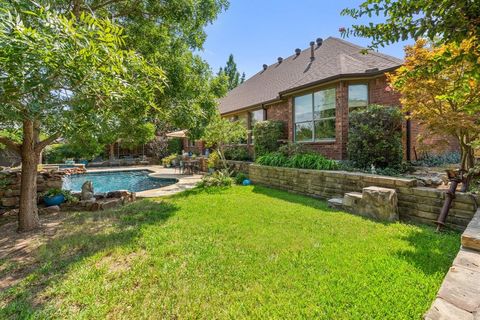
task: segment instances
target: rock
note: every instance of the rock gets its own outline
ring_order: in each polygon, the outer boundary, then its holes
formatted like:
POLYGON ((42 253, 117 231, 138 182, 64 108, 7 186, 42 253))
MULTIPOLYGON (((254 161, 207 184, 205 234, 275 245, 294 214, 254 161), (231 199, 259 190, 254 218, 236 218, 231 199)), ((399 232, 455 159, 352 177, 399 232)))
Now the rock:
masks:
POLYGON ((1 199, 1 205, 5 207, 14 207, 18 205, 19 203, 19 198, 17 197, 6 197, 1 199))
POLYGON ((19 210, 17 209, 11 209, 13 210, 8 210, 5 212, 4 212, 2 216, 5 217, 13 216, 17 216, 19 212, 19 210))
POLYGON ((98 202, 91 202, 87 204, 86 209, 90 211, 97 211, 101 209, 101 204, 98 202))
POLYGON ((424 187, 426 186, 425 182, 421 179, 417 179, 416 182, 417 180, 417 186, 420 187, 424 187))
POLYGON ((130 195, 130 192, 127 190, 118 190, 116 191, 112 191, 107 193, 107 198, 119 198, 126 197, 130 195))
POLYGON ((100 203, 100 207, 102 210, 106 210, 115 208, 121 206, 123 202, 124 201, 120 198, 121 199, 116 199, 110 200, 103 202, 100 203))
POLYGON ((87 207, 91 205, 92 203, 96 202, 95 198, 87 200, 80 200, 78 204, 82 207, 87 207))
POLYGON ((82 186, 81 196, 81 200, 83 201, 87 201, 92 199, 93 197, 94 199, 94 192, 93 183, 90 181, 86 181, 82 186))
POLYGON ((431 182, 432 186, 436 186, 435 187, 439 186, 443 184, 443 180, 439 177, 433 177, 431 180, 431 182))
POLYGON ((43 208, 40 210, 41 214, 50 214, 60 212, 61 210, 59 206, 55 205, 56 206, 51 206, 43 208))
POLYGON ((94 197, 96 198, 94 199, 98 199, 97 200, 106 198, 106 193, 95 193, 94 197))
POLYGON ((388 221, 398 221, 398 200, 396 191, 393 189, 377 187, 368 187, 363 189, 362 198, 358 206, 358 210, 360 214, 371 217, 376 219, 388 221))

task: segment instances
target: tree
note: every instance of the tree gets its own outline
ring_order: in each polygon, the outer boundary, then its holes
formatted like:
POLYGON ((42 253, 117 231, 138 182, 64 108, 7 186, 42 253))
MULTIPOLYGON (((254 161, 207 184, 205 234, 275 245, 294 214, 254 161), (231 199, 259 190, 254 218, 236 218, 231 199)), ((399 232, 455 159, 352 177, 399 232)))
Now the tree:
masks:
MULTIPOLYGON (((227 0, 197 0, 193 1, 173 0, 146 0, 142 1, 134 0, 38 0, 63 14, 73 14, 77 17, 83 13, 93 14, 97 17, 113 20, 123 28, 126 35, 125 42, 125 47, 139 53, 152 65, 163 68, 168 85, 156 97, 156 104, 162 106, 162 114, 156 114, 154 121, 159 126, 164 126, 158 122, 168 123, 174 128, 187 129, 192 138, 197 138, 201 136, 205 127, 216 112, 218 98, 225 94, 227 90, 220 87, 226 85, 224 80, 213 76, 208 64, 192 51, 202 50, 206 38, 205 27, 213 22, 220 12, 227 9, 229 4, 227 0)), ((16 3, 25 4, 25 0, 11 0, 16 3)))
POLYGON ((220 68, 218 75, 224 75, 227 77, 228 81, 228 90, 231 90, 238 86, 239 84, 244 82, 245 78, 245 73, 242 74, 242 78, 240 80, 240 73, 238 72, 236 62, 234 61, 234 57, 231 53, 224 68, 220 68))
POLYGON ((366 0, 357 8, 350 8, 342 10, 342 15, 348 15, 356 19, 375 16, 384 17, 384 21, 365 25, 354 25, 350 28, 342 28, 342 33, 346 36, 350 35, 371 38, 373 47, 384 46, 402 40, 425 38, 431 41, 439 41, 443 43, 452 42, 459 43, 466 39, 480 34, 480 5, 479 1, 463 0, 439 0, 435 1, 425 0, 399 0, 395 1, 385 0, 366 0))
POLYGON ((205 129, 205 133, 202 139, 205 141, 207 147, 214 147, 217 152, 222 163, 225 169, 229 169, 226 161, 225 154, 226 147, 233 144, 237 144, 243 139, 247 136, 247 131, 243 123, 239 121, 231 121, 227 119, 220 117, 218 114, 209 125, 205 129))
POLYGON ((439 0, 435 1, 425 0, 399 0, 395 1, 385 0, 366 0, 357 8, 344 9, 341 15, 347 15, 356 19, 375 16, 383 18, 382 22, 363 25, 354 25, 350 28, 341 28, 340 30, 343 36, 358 36, 372 39, 371 48, 378 48, 401 40, 425 38, 438 45, 452 43, 459 45, 463 40, 474 39, 473 45, 470 46, 468 51, 464 51, 456 60, 448 59, 452 64, 460 60, 467 60, 474 65, 470 70, 472 76, 480 79, 480 65, 477 61, 480 57, 480 44, 478 40, 480 36, 480 2, 469 0, 439 0))
POLYGON ((161 69, 149 63, 134 51, 122 49, 124 38, 122 29, 109 21, 84 14, 68 18, 40 7, 34 7, 29 11, 17 11, 8 4, 2 4, 0 16, 0 129, 21 129, 21 143, 0 135, 0 143, 21 155, 22 163, 19 215, 19 231, 27 231, 39 227, 39 222, 36 202, 36 185, 37 167, 42 150, 58 138, 94 128, 96 117, 108 118, 110 114, 124 115, 131 118, 152 109, 157 109, 154 98, 163 90, 165 77, 161 69))
POLYGON ((244 83, 246 79, 245 71, 244 73, 243 71, 240 81, 240 83, 244 83))
POLYGON ((471 76, 471 70, 476 66, 467 60, 458 60, 459 57, 476 45, 474 38, 464 40, 458 45, 454 43, 440 46, 429 46, 427 40, 418 40, 414 46, 406 46, 405 64, 387 77, 395 90, 402 94, 401 101, 405 111, 410 113, 411 119, 416 119, 432 133, 442 135, 449 134, 457 140, 461 149, 461 168, 467 171, 474 166, 474 154, 473 145, 475 141, 480 138, 480 115, 479 111, 480 101, 480 80, 471 76))

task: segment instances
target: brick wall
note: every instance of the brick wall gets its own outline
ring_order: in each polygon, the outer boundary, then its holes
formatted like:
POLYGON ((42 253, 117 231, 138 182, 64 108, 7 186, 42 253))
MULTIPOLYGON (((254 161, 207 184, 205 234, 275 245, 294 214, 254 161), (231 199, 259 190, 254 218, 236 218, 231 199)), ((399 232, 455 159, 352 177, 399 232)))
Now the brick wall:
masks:
POLYGON ((203 154, 205 149, 205 145, 204 141, 198 140, 196 140, 193 146, 191 146, 189 140, 186 138, 184 138, 183 141, 183 150, 186 152, 191 152, 198 155, 202 155, 203 154))
POLYGON ((281 121, 285 123, 285 135, 291 142, 292 123, 291 118, 292 120, 292 113, 293 111, 291 103, 291 99, 287 99, 275 104, 270 105, 266 107, 266 120, 272 120, 281 121))
MULTIPOLYGON (((338 160, 347 159, 348 155, 347 150, 349 123, 348 96, 348 84, 367 83, 369 88, 369 103, 390 106, 400 106, 400 93, 392 92, 388 87, 385 75, 368 80, 340 81, 335 84, 336 92, 336 137, 335 141, 329 142, 324 142, 304 143, 306 148, 324 155, 329 158, 338 160)), ((412 121, 411 126, 411 142, 410 159, 415 160, 416 156, 420 157, 423 150, 429 150, 430 153, 443 153, 447 151, 454 151, 458 150, 458 145, 454 140, 436 135, 425 135, 429 138, 420 143, 417 139, 420 133, 426 131, 417 123, 412 121)), ((293 112, 293 96, 288 96, 283 101, 266 106, 266 114, 267 120, 280 120, 286 123, 287 136, 289 141, 294 141, 293 112)), ((406 140, 406 120, 403 125, 403 148, 406 156, 407 145, 406 140)), ((319 88, 310 91, 306 90, 303 94, 319 90, 319 88)))
MULTIPOLYGON (((344 196, 346 192, 361 192, 364 187, 375 186, 395 189, 397 191, 400 220, 419 222, 433 225, 437 218, 443 205, 445 195, 443 191, 431 188, 417 187, 416 180, 381 176, 361 173, 284 168, 270 167, 253 164, 249 166, 249 177, 253 183, 272 187, 292 192, 325 199, 344 196)), ((480 199, 469 194, 457 193, 447 220, 447 227, 463 230, 471 220, 477 208, 476 204, 480 199)))
MULTIPOLYGON (((2 183, 0 189, 0 210, 2 206, 10 209, 14 208, 18 208, 20 198, 20 190, 21 174, 18 170, 14 172, 0 172, 0 179, 2 183)), ((58 189, 62 188, 63 182, 62 178, 68 172, 62 171, 50 171, 46 170, 37 173, 37 198, 39 199, 41 193, 55 187, 58 189)), ((83 170, 79 170, 79 172, 83 172, 83 170)), ((76 170, 72 170, 72 172, 76 172, 76 170)))

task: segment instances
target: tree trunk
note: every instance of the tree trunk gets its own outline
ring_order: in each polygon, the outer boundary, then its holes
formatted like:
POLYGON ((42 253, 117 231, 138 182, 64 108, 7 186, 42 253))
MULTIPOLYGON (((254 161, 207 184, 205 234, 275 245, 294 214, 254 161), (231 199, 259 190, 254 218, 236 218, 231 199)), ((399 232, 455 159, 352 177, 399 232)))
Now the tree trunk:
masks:
POLYGON ((462 141, 460 142, 461 152, 461 169, 467 171, 472 168, 473 168, 475 160, 473 147, 470 145, 462 141))
POLYGON ((114 160, 115 158, 115 144, 113 143, 109 145, 109 160, 114 160))
POLYGON ((29 231, 38 228, 40 225, 38 214, 37 201, 37 170, 39 155, 35 149, 37 139, 33 121, 27 119, 23 124, 23 143, 21 149, 22 166, 21 175, 21 181, 20 200, 18 220, 18 232, 29 231))

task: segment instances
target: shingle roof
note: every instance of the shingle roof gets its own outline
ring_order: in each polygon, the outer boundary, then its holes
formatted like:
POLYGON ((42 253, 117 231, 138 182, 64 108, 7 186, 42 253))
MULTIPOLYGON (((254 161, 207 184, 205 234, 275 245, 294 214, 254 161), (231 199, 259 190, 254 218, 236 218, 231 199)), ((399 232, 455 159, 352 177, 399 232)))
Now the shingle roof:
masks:
POLYGON ((259 72, 231 91, 219 101, 219 110, 221 114, 228 113, 279 99, 279 94, 323 82, 339 77, 370 75, 387 71, 402 65, 402 60, 397 58, 376 52, 365 54, 361 52, 364 48, 338 38, 328 37, 319 48, 315 44, 315 59, 310 61, 310 47, 304 50, 297 57, 295 54, 285 59, 280 63, 272 64, 265 70, 259 72))

